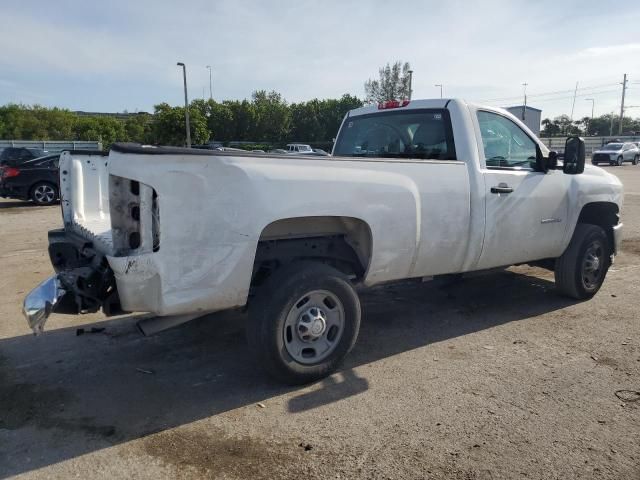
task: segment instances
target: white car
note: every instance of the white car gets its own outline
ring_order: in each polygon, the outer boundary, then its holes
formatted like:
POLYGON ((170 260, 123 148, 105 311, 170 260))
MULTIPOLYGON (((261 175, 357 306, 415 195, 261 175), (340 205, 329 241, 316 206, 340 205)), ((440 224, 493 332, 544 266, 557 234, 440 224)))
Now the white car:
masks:
POLYGON ((49 232, 49 252, 56 274, 26 296, 24 308, 30 327, 40 333, 50 312, 81 314, 102 308, 107 315, 125 312, 150 312, 158 316, 139 325, 143 331, 154 332, 210 312, 248 306, 247 336, 252 354, 266 371, 286 383, 307 383, 333 372, 356 342, 362 313, 356 288, 409 279, 424 279, 531 262, 554 270, 558 292, 573 298, 588 299, 598 292, 620 243, 623 190, 618 178, 598 167, 585 166, 584 142, 575 136, 567 140, 564 166, 524 124, 505 110, 453 100, 386 102, 350 111, 343 121, 331 157, 278 155, 260 156, 249 153, 114 145, 107 156, 65 152, 60 161, 63 228, 49 232))
POLYGON ((313 154, 314 152, 310 145, 306 144, 292 143, 293 144, 288 144, 286 145, 287 149, 288 154, 313 154))
POLYGON ((640 151, 635 143, 629 142, 625 143, 609 143, 592 153, 592 164, 597 165, 601 163, 606 163, 613 165, 622 166, 623 162, 630 162, 634 165, 636 165, 640 159, 640 151))

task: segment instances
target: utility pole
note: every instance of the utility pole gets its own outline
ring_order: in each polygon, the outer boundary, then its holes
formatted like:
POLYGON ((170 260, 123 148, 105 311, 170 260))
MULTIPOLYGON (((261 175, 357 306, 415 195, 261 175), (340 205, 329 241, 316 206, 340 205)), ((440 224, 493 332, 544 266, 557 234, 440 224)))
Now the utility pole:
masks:
POLYGON ((205 67, 209 70, 209 78, 210 96, 210 100, 212 100, 212 68, 209 64, 205 67))
POLYGON ((589 132, 590 126, 593 120, 594 116, 594 109, 595 99, 592 98, 588 98, 584 100, 587 101, 591 101, 592 103, 591 115, 588 127, 587 128, 587 135, 589 132))
POLYGON ((189 117, 189 110, 187 89, 186 68, 185 64, 181 62, 177 62, 177 66, 181 66, 183 70, 184 91, 185 103, 185 118, 186 138, 186 142, 187 148, 191 148, 190 124, 189 117))
POLYGON ((443 84, 436 84, 433 86, 441 88, 440 89, 440 97, 442 100, 443 96, 443 84))
POLYGON ((408 100, 411 100, 412 96, 412 82, 413 70, 408 70, 409 80, 409 85, 408 100))
POLYGON ((525 120, 526 112, 527 101, 526 90, 528 83, 524 82, 526 83, 522 83, 523 89, 523 93, 524 99, 523 103, 521 119, 524 121, 525 120))
POLYGON ((627 74, 625 73, 623 78, 622 87, 622 93, 621 104, 620 115, 619 126, 618 135, 622 135, 623 129, 624 104, 625 100, 625 96, 627 81, 627 74))
POLYGON ((578 84, 580 82, 576 82, 574 93, 572 106, 570 119, 573 121, 574 110, 575 106, 576 96, 577 96, 578 84))

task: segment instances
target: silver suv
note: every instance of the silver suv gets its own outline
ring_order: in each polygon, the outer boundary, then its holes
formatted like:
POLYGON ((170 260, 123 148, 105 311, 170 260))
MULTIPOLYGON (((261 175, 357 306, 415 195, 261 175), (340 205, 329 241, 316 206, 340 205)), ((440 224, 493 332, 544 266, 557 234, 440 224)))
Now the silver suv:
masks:
POLYGON ((640 159, 640 151, 635 143, 628 142, 626 143, 610 143, 593 152, 592 157, 592 164, 597 165, 600 163, 608 163, 612 165, 622 166, 623 162, 630 162, 634 165, 636 165, 640 159))

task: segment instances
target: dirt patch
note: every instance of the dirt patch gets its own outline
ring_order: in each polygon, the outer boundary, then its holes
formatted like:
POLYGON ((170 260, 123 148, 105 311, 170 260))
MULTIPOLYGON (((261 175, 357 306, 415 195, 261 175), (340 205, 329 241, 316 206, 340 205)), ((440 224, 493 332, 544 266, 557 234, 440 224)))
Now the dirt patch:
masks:
POLYGON ((635 255, 640 255, 640 238, 631 238, 629 239, 623 239, 621 247, 622 251, 635 255))
POLYGON ((267 479, 291 477, 295 456, 293 447, 246 437, 238 438, 227 437, 224 433, 215 431, 207 433, 168 431, 149 437, 144 443, 144 452, 178 468, 192 467, 199 474, 206 477, 225 478, 254 479, 263 478, 267 479))

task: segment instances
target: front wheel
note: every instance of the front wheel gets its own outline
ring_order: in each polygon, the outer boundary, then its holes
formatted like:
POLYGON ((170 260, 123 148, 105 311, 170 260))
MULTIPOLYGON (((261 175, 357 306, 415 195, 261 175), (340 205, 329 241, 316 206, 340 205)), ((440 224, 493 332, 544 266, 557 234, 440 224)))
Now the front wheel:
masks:
POLYGON ((282 268, 266 280, 249 306, 249 318, 247 326, 247 338, 250 350, 258 362, 271 376, 287 384, 306 384, 327 376, 336 370, 355 343, 359 331, 361 312, 359 298, 349 279, 342 273, 327 265, 314 262, 298 262, 282 268))
POLYGON ((640 159, 640 155, 635 155, 632 161, 633 166, 634 165, 637 165, 640 159))
POLYGON ((593 297, 601 287, 611 263, 611 249, 608 238, 605 232, 600 226, 588 224, 578 224, 575 230, 570 243, 563 255, 556 260, 555 273, 556 288, 562 295, 581 300, 593 297))
POLYGON ((54 185, 45 182, 41 182, 34 185, 31 190, 30 196, 31 200, 35 203, 39 205, 50 205, 56 201, 58 197, 58 193, 57 189, 54 185))
POLYGON ((623 164, 623 157, 621 156, 619 156, 617 160, 617 166, 622 166, 623 164))

